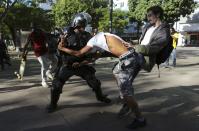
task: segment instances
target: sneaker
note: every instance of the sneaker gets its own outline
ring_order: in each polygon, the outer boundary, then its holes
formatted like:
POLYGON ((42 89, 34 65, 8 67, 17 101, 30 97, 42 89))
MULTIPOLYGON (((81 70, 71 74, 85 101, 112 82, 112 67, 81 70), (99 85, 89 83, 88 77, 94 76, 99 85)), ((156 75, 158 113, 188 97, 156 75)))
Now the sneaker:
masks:
POLYGON ((126 103, 124 104, 123 105, 118 114, 118 117, 121 118, 125 116, 126 116, 131 113, 132 110, 128 107, 126 103))
POLYGON ((48 88, 50 86, 47 84, 48 83, 44 81, 41 83, 43 87, 48 88))
POLYGON ((126 127, 129 129, 136 129, 137 128, 146 126, 146 120, 144 117, 143 120, 138 120, 140 119, 135 118, 133 122, 129 125, 126 127))
POLYGON ((51 80, 53 80, 53 76, 50 72, 49 69, 46 73, 46 76, 51 80))

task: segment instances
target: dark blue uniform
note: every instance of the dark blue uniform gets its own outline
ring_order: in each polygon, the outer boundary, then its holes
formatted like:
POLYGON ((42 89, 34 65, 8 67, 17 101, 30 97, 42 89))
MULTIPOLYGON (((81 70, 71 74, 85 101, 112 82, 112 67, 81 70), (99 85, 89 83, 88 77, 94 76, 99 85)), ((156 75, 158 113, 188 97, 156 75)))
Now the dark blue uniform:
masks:
MULTIPOLYGON (((61 52, 62 64, 57 72, 53 81, 52 87, 51 90, 51 102, 49 107, 48 108, 48 112, 51 112, 55 110, 57 106, 57 103, 59 99, 60 94, 62 93, 62 89, 65 83, 70 77, 74 75, 79 76, 83 79, 86 80, 87 84, 91 87, 94 92, 95 92, 97 100, 107 103, 109 103, 112 101, 102 94, 101 87, 101 82, 96 78, 95 74, 96 70, 91 66, 87 65, 83 65, 79 67, 76 68, 72 67, 72 64, 76 62, 82 63, 81 62, 85 60, 91 61, 90 60, 92 59, 85 56, 80 58, 75 56, 72 56, 68 54, 61 52)), ((65 39, 65 47, 75 50, 79 50, 85 46, 90 38, 92 37, 89 33, 85 31, 78 33, 74 32, 74 30, 70 30, 73 28, 69 28, 68 34, 66 38, 65 39)))

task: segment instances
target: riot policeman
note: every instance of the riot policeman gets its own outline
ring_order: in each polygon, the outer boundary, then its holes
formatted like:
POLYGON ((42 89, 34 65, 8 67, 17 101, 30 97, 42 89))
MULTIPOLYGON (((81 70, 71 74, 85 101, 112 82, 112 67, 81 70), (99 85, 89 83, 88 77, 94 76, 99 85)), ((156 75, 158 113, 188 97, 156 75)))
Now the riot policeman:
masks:
MULTIPOLYGON (((95 93, 96 97, 97 100, 105 103, 109 103, 112 101, 104 95, 103 94, 101 88, 101 82, 96 78, 95 73, 96 70, 91 66, 88 65, 89 62, 91 58, 86 57, 86 56, 81 58, 70 55, 65 53, 61 53, 62 55, 62 65, 61 67, 56 74, 55 78, 53 81, 51 91, 51 99, 50 103, 47 108, 48 113, 50 113, 56 110, 58 101, 61 93, 62 93, 62 89, 65 83, 71 76, 75 75, 79 76, 85 80, 95 93)), ((67 29, 67 33, 65 37, 60 40, 63 40, 65 44, 65 47, 67 47, 71 49, 78 50, 82 48, 87 44, 88 40, 92 37, 90 33, 89 33, 84 30, 86 26, 88 21, 88 17, 85 17, 85 15, 81 13, 75 16, 72 22, 72 26, 67 29)))

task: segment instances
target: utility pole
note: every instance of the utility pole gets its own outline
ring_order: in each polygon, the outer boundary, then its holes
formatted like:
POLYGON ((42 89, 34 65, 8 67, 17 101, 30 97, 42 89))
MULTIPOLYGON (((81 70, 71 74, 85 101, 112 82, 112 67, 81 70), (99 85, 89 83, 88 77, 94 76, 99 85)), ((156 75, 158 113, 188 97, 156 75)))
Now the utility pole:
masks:
POLYGON ((113 14, 112 16, 113 12, 113 0, 109 0, 109 11, 110 15, 109 22, 110 27, 109 28, 109 32, 112 33, 112 20, 113 14))

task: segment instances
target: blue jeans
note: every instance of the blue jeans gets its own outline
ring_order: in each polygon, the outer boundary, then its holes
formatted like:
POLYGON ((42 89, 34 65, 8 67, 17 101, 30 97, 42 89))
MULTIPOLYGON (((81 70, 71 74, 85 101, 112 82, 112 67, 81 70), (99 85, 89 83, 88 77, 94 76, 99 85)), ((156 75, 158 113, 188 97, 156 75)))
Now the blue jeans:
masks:
POLYGON ((176 48, 174 48, 169 58, 165 61, 165 65, 168 66, 169 66, 169 60, 171 56, 172 62, 172 66, 174 66, 175 68, 176 64, 176 48))

